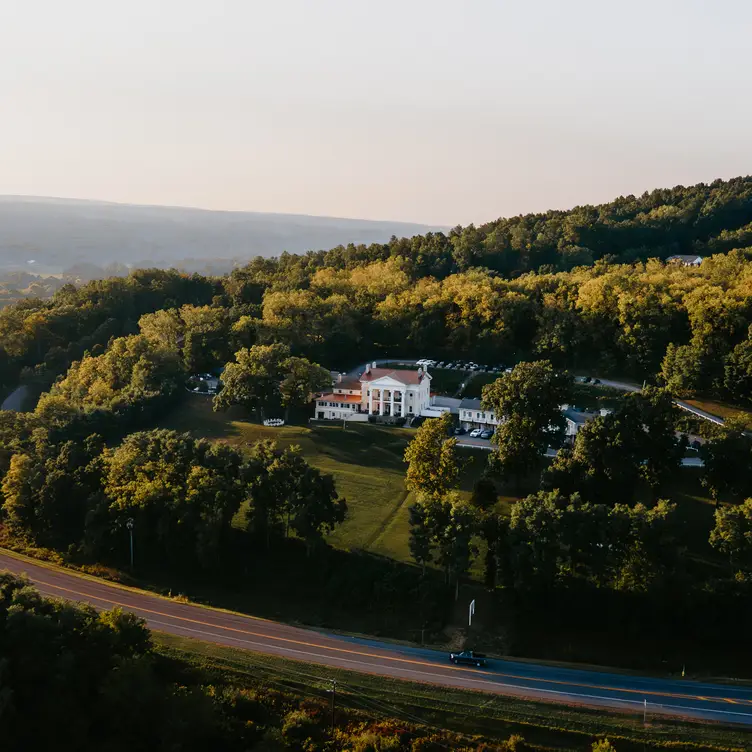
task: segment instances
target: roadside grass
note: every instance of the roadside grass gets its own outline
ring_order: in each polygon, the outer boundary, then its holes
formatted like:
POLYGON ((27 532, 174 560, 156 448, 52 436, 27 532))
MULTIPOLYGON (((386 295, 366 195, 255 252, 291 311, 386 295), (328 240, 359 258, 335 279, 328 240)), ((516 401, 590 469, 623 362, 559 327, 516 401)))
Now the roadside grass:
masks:
POLYGON ((596 739, 607 736, 620 752, 665 748, 714 752, 750 749, 752 733, 740 727, 684 722, 648 714, 648 723, 644 725, 642 707, 636 712, 612 712, 431 685, 359 673, 255 653, 183 637, 154 632, 156 653, 164 659, 178 661, 193 670, 204 683, 258 689, 269 688, 298 697, 330 701, 332 681, 337 681, 336 707, 354 710, 376 719, 398 719, 410 724, 451 731, 471 737, 478 742, 505 739, 514 734, 521 734, 527 743, 538 749, 559 750, 589 750, 596 739))
POLYGON ((752 429, 752 410, 734 405, 726 402, 714 400, 702 397, 684 400, 687 403, 697 408, 725 419, 732 417, 738 417, 743 418, 746 422, 747 428, 752 429))

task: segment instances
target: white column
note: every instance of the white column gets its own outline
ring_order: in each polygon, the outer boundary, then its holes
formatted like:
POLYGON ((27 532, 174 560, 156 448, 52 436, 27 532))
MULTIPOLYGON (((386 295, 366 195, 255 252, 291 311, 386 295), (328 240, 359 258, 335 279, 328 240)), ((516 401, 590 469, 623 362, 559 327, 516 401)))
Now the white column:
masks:
POLYGON ((400 414, 403 418, 407 413, 406 405, 407 399, 407 393, 405 388, 400 391, 401 397, 401 410, 400 414))
POLYGON ((383 389, 380 389, 379 408, 379 414, 383 416, 384 412, 384 393, 383 389))
POLYGON ((373 391, 369 389, 368 400, 368 414, 370 415, 373 411, 373 391))
POLYGON ((395 414, 395 412, 394 389, 390 389, 390 414, 393 418, 395 414))

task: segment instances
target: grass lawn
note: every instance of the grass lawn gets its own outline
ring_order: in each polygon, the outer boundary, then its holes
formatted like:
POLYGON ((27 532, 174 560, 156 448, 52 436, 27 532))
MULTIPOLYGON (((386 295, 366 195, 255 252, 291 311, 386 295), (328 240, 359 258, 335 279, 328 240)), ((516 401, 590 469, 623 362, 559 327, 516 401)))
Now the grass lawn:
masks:
MULTIPOLYGON (((412 430, 378 425, 349 423, 346 432, 340 423, 305 425, 288 425, 278 428, 267 427, 251 421, 243 411, 231 410, 226 413, 213 413, 210 398, 191 396, 181 407, 162 422, 162 427, 189 432, 198 437, 222 441, 242 449, 261 439, 274 439, 282 446, 299 445, 308 462, 322 471, 333 474, 339 494, 348 501, 348 519, 329 538, 330 543, 341 548, 370 550, 387 526, 391 525, 406 499, 402 453, 413 434, 412 430)), ((400 558, 405 558, 410 554, 405 550, 400 558)))
POLYGON ((504 739, 519 733, 535 748, 556 751, 589 750, 598 736, 608 736, 617 749, 634 750, 658 749, 664 746, 701 751, 749 749, 752 734, 746 729, 650 717, 647 725, 643 724, 642 713, 614 712, 575 707, 397 680, 284 659, 156 632, 154 638, 157 652, 164 657, 177 659, 199 670, 208 684, 225 684, 256 689, 270 688, 300 697, 319 700, 328 705, 331 680, 337 680, 337 707, 363 712, 367 717, 400 719, 413 724, 445 729, 477 738, 504 739))
MULTIPOLYGON (((351 550, 362 549, 404 561, 410 560, 409 547, 408 510, 414 499, 406 490, 404 484, 405 465, 402 460, 404 449, 414 434, 414 430, 369 424, 350 423, 344 432, 341 423, 304 425, 287 425, 280 428, 267 427, 251 421, 243 411, 231 410, 226 413, 212 412, 210 398, 191 395, 179 408, 162 421, 161 426, 212 440, 219 440, 243 449, 259 439, 274 439, 282 446, 299 445, 307 461, 317 468, 334 476, 338 491, 348 502, 348 519, 328 538, 331 545, 351 550)), ((461 455, 467 463, 461 479, 460 494, 468 499, 475 482, 483 472, 486 460, 486 452, 461 450, 461 455)), ((238 518, 235 524, 242 524, 243 520, 238 518)))
POLYGON ((752 410, 729 404, 730 403, 703 398, 684 400, 689 404, 697 408, 725 419, 730 417, 737 416, 744 418, 748 428, 752 429, 752 410))

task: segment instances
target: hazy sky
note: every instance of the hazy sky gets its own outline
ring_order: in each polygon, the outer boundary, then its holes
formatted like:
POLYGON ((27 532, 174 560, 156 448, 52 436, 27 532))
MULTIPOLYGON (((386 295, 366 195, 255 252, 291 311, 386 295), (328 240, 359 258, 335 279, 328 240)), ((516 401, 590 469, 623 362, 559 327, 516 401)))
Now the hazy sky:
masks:
POLYGON ((607 200, 619 194, 752 173, 752 1, 741 0, 277 0, 5 0, 0 13, 0 194, 33 194, 161 204, 421 221, 452 225, 530 211, 607 200))

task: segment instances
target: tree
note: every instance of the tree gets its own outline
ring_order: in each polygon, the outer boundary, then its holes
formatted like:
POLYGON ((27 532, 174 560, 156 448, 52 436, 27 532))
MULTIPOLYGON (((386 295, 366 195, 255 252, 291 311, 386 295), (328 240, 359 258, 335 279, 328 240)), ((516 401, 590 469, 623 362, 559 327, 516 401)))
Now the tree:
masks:
POLYGON ((558 489, 567 495, 578 491, 588 501, 630 501, 641 474, 641 462, 643 454, 643 432, 642 421, 636 403, 632 402, 605 416, 599 416, 587 422, 578 432, 572 450, 561 450, 543 476, 543 487, 549 490, 558 489))
POLYGON ((655 491, 661 488, 680 468, 686 445, 685 438, 677 438, 676 425, 679 410, 674 404, 670 393, 666 390, 647 385, 641 392, 630 395, 629 399, 636 403, 641 426, 640 436, 642 476, 655 491))
POLYGON ((231 521, 248 492, 244 479, 243 459, 237 451, 228 446, 195 440, 188 435, 166 430, 154 430, 129 435, 119 447, 106 451, 103 457, 104 477, 103 483, 104 499, 87 520, 89 546, 95 550, 110 550, 117 545, 117 535, 123 536, 125 520, 132 517, 140 555, 147 560, 181 564, 216 565, 221 555, 231 521))
POLYGON ((235 362, 226 364, 222 377, 222 390, 214 397, 213 406, 215 411, 225 410, 233 405, 240 405, 249 410, 258 410, 263 419, 264 406, 279 396, 279 385, 284 376, 283 363, 290 355, 289 346, 281 344, 255 345, 247 349, 242 349, 235 354, 235 362))
POLYGON ((482 476, 474 485, 472 494, 470 500, 471 505, 482 511, 487 511, 493 507, 498 501, 498 493, 495 482, 490 477, 482 476))
POLYGON ((432 550, 432 532, 429 526, 429 515, 426 509, 426 504, 416 503, 409 506, 409 528, 410 532, 409 543, 409 550, 414 561, 421 566, 424 575, 427 564, 431 563, 433 557, 432 550))
POLYGON ((290 406, 307 404, 313 393, 331 385, 331 375, 326 369, 304 358, 290 355, 289 346, 281 344, 255 345, 250 348, 240 350, 235 354, 236 362, 227 364, 222 376, 223 387, 213 402, 214 410, 224 410, 233 404, 241 405, 250 410, 255 409, 263 416, 264 408, 271 403, 280 402, 286 409, 286 417, 290 406))
POLYGON ((503 584, 507 584, 510 575, 508 558, 509 540, 509 522, 508 518, 493 511, 482 513, 479 522, 479 532, 486 544, 485 565, 484 577, 486 586, 491 589, 495 588, 499 579, 503 584))
POLYGON ((304 358, 292 356, 284 361, 283 368, 286 373, 279 386, 281 402, 285 409, 285 421, 288 420, 290 406, 304 406, 309 403, 313 394, 331 386, 332 380, 330 372, 322 367, 304 358))
POLYGON ((497 447, 493 459, 492 467, 503 476, 515 477, 518 481, 537 466, 547 447, 563 432, 564 422, 560 406, 568 401, 571 390, 571 377, 555 370, 549 361, 536 361, 529 363, 520 363, 509 373, 483 388, 483 403, 484 409, 493 411, 500 423, 493 440, 497 447))
POLYGON ((324 535, 334 530, 336 526, 344 521, 347 513, 346 500, 338 496, 332 475, 320 473, 317 469, 308 466, 306 473, 301 477, 290 505, 292 514, 290 524, 295 533, 306 542, 308 554, 323 541, 324 535))
POLYGON ((27 536, 39 545, 66 548, 72 544, 79 545, 83 536, 86 513, 94 497, 99 493, 101 484, 101 471, 98 460, 102 450, 101 438, 93 434, 83 442, 70 441, 55 446, 40 438, 26 453, 14 454, 2 485, 2 494, 5 500, 4 509, 9 526, 14 533, 27 536))
POLYGON ((323 536, 332 530, 345 519, 347 508, 346 501, 339 497, 331 475, 321 473, 306 462, 297 446, 281 449, 275 441, 259 441, 250 449, 248 474, 251 504, 247 518, 248 529, 265 540, 268 547, 271 533, 288 535, 290 527, 299 536, 305 540, 309 551, 323 540, 323 536))
POLYGON ((752 441, 746 436, 744 420, 729 418, 717 435, 702 446, 701 453, 704 463, 703 485, 710 490, 712 497, 716 500, 726 495, 740 500, 752 494, 752 441))
POLYGON ((721 506, 715 510, 715 525, 710 534, 710 544, 715 548, 728 555, 732 567, 738 566, 748 571, 752 569, 752 497, 741 504, 734 506, 721 506))
POLYGON ((738 344, 726 359, 724 382, 725 388, 731 397, 744 404, 752 403, 752 326, 750 326, 746 339, 738 344))
POLYGON ((445 413, 441 418, 426 420, 419 428, 405 451, 404 460, 408 465, 405 484, 408 490, 415 492, 418 496, 434 499, 443 499, 446 495, 457 483, 461 469, 456 447, 456 439, 447 437, 453 423, 450 413, 445 413))

